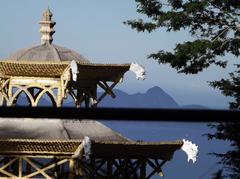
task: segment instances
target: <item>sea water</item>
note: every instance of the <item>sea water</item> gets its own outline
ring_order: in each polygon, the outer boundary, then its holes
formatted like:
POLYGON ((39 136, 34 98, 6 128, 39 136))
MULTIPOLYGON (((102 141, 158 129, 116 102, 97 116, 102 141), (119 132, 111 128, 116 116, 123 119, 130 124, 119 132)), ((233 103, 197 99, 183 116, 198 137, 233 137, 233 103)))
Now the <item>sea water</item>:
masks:
MULTIPOLYGON (((223 166, 217 164, 219 159, 209 153, 220 152, 218 153, 225 152, 230 149, 229 143, 225 141, 215 140, 208 140, 207 136, 203 135, 209 133, 213 133, 216 131, 210 128, 207 123, 203 123, 169 122, 159 122, 121 121, 100 121, 109 127, 127 137, 133 140, 152 141, 156 142, 159 141, 172 141, 186 139, 191 141, 199 146, 199 154, 196 163, 187 162, 187 155, 181 150, 176 151, 174 155, 172 160, 165 163, 162 168, 165 176, 163 177, 166 179, 174 179, 178 178, 191 179, 205 179, 212 178, 212 174, 223 166)), ((161 178, 156 175, 151 178, 161 178)))

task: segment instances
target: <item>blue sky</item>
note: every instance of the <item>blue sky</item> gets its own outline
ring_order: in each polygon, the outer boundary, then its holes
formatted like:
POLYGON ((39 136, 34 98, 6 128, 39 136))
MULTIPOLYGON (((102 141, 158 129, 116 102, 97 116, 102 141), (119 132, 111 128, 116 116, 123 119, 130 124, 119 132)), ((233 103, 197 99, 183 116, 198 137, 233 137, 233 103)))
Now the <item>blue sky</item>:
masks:
MULTIPOLYGON (((57 23, 55 27, 54 41, 53 43, 73 49, 88 58, 93 62, 102 63, 127 63, 136 62, 144 66, 147 73, 146 80, 142 81, 136 80, 133 74, 129 72, 125 75, 124 82, 116 87, 129 93, 144 92, 148 89, 154 86, 159 86, 174 98, 180 104, 200 104, 212 107, 222 107, 227 106, 229 99, 220 94, 220 92, 208 87, 207 81, 215 80, 227 76, 228 72, 232 70, 232 66, 225 70, 216 67, 212 67, 197 75, 190 75, 178 74, 167 65, 160 65, 155 61, 146 58, 147 55, 158 50, 172 50, 177 43, 192 39, 185 31, 169 33, 162 29, 150 34, 146 33, 138 33, 122 23, 123 21, 141 17, 136 11, 136 5, 134 0, 124 0, 120 1, 114 0, 106 0, 102 1, 96 0, 80 0, 70 1, 64 0, 60 1, 46 0, 37 1, 27 0, 16 1, 12 0, 2 0, 0 8, 0 19, 1 23, 0 34, 0 58, 5 58, 11 53, 23 48, 32 46, 40 43, 39 21, 42 17, 43 11, 49 6, 54 15, 54 19, 57 23)), ((234 59, 228 55, 227 59, 234 59)))

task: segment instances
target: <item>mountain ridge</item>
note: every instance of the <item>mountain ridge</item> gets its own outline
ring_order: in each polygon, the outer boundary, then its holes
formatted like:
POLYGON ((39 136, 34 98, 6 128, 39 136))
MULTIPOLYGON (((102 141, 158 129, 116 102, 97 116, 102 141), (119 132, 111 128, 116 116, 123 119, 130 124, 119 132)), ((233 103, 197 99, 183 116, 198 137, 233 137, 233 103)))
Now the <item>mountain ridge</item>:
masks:
MULTIPOLYGON (((184 105, 180 105, 166 92, 161 88, 157 86, 153 86, 155 87, 150 88, 144 93, 140 93, 128 94, 128 93, 118 89, 114 89, 113 92, 115 93, 116 97, 114 100, 111 96, 107 96, 99 103, 98 107, 102 107, 121 108, 166 108, 187 109, 209 109, 206 107, 201 105, 195 104, 184 105)), ((51 106, 49 99, 42 98, 40 101, 39 106, 51 106)), ((20 98, 17 103, 18 106, 22 106, 26 105, 27 101, 24 96, 20 96, 20 98)), ((64 102, 63 106, 66 107, 74 107, 70 100, 68 100, 64 102)), ((98 95, 99 96, 104 92, 99 92, 98 95)))
MULTIPOLYGON (((121 90, 117 89, 116 89, 112 91, 116 94, 116 98, 114 99, 109 96, 105 98, 99 103, 99 107, 109 107, 118 108, 116 107, 123 108, 173 108, 194 109, 207 109, 207 107, 200 105, 196 104, 184 105, 183 106, 178 104, 172 97, 161 88, 157 86, 153 86, 155 87, 150 88, 144 93, 139 93, 129 94, 121 90)), ((102 93, 98 93, 99 96, 102 93)))

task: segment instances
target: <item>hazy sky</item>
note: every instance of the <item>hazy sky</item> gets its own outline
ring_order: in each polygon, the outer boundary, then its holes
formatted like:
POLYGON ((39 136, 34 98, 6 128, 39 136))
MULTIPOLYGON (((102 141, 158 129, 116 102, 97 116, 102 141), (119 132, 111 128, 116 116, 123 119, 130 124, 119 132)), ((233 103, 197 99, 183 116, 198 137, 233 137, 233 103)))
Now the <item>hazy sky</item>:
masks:
MULTIPOLYGON (((165 65, 159 65, 156 61, 145 58, 149 53, 161 50, 172 50, 176 43, 192 39, 186 32, 168 33, 163 29, 150 34, 146 33, 138 33, 122 23, 123 21, 141 17, 136 11, 136 5, 134 0, 106 0, 102 1, 96 0, 75 0, 70 1, 64 0, 59 1, 53 0, 38 0, 40 1, 26 0, 17 1, 11 0, 2 0, 0 8, 0 58, 5 58, 11 53, 23 48, 29 47, 40 43, 39 21, 42 17, 43 11, 49 6, 54 15, 54 19, 57 23, 55 27, 54 41, 53 43, 73 49, 88 58, 93 62, 104 63, 127 63, 136 62, 144 66, 147 73, 146 80, 142 81, 137 81, 132 73, 128 72, 125 76, 124 82, 116 87, 130 93, 143 92, 154 86, 159 86, 174 98, 180 104, 200 104, 215 107, 226 106, 229 99, 223 96, 217 91, 209 87, 206 82, 227 76, 229 69, 233 69, 231 66, 227 71, 216 67, 208 69, 197 75, 188 76, 181 74, 177 74, 176 71, 165 65)), ((234 59, 228 55, 228 59, 234 59)))

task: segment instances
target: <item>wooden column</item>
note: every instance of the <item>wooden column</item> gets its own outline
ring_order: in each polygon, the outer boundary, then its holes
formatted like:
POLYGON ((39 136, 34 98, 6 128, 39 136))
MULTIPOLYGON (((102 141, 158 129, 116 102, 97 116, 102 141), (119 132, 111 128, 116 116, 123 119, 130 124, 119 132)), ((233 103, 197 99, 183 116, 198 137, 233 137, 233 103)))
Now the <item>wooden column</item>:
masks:
POLYGON ((74 159, 70 159, 69 162, 69 179, 74 179, 75 177, 75 163, 74 159))
POLYGON ((64 99, 65 94, 63 94, 63 92, 64 90, 62 85, 61 84, 60 82, 58 89, 57 87, 57 94, 53 94, 56 95, 56 105, 57 107, 61 107, 63 102, 63 97, 64 99))
POLYGON ((97 171, 96 170, 96 163, 94 162, 96 162, 94 157, 91 157, 90 160, 90 165, 91 171, 90 169, 89 177, 90 179, 94 179, 95 175, 97 171))
POLYGON ((98 104, 97 99, 97 84, 91 89, 90 94, 90 105, 92 108, 96 108, 97 106, 97 102, 98 104))
POLYGON ((82 93, 83 92, 79 90, 81 89, 76 89, 76 95, 72 89, 72 94, 75 95, 75 106, 78 108, 82 107, 81 106, 82 100, 83 102, 84 94, 82 93))
POLYGON ((2 94, 0 92, 0 106, 3 106, 4 102, 4 99, 2 94))
POLYGON ((18 173, 18 177, 21 178, 22 178, 22 174, 23 168, 22 163, 23 165, 22 158, 23 157, 19 157, 19 162, 18 173))
POLYGON ((139 159, 140 165, 140 179, 145 179, 146 177, 146 160, 144 159, 139 159))
POLYGON ((107 176, 111 178, 112 177, 113 169, 113 163, 112 159, 108 159, 107 162, 107 176))
MULTIPOLYGON (((8 88, 8 92, 7 93, 9 94, 7 94, 9 101, 8 99, 7 106, 12 106, 12 101, 11 103, 12 99, 12 86, 9 84, 7 88, 8 88)), ((9 83, 10 83, 10 82, 9 81, 9 83)))
POLYGON ((90 100, 89 96, 86 94, 84 95, 85 107, 85 108, 89 108, 90 100))
POLYGON ((75 166, 76 164, 76 175, 79 177, 84 177, 86 175, 84 166, 80 158, 77 162, 76 160, 75 166))

